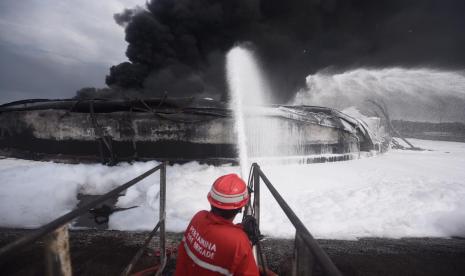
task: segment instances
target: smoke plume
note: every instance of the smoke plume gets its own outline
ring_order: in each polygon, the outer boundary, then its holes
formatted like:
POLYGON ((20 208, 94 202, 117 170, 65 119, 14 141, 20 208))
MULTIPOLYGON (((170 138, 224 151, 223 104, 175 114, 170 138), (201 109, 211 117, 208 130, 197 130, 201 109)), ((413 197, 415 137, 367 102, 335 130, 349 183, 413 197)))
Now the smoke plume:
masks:
POLYGON ((152 0, 142 9, 126 10, 115 16, 116 21, 126 28, 126 40, 129 44, 126 53, 129 61, 112 67, 106 81, 109 86, 142 91, 147 97, 166 94, 170 96, 208 96, 216 98, 225 98, 225 53, 238 42, 251 42, 271 83, 278 102, 288 102, 300 88, 305 87, 305 77, 322 69, 345 70, 362 67, 424 67, 445 68, 450 70, 463 69, 465 64, 465 43, 463 14, 465 10, 465 2, 460 0, 427 0, 421 1, 399 0, 374 1, 370 0, 233 0, 152 0))

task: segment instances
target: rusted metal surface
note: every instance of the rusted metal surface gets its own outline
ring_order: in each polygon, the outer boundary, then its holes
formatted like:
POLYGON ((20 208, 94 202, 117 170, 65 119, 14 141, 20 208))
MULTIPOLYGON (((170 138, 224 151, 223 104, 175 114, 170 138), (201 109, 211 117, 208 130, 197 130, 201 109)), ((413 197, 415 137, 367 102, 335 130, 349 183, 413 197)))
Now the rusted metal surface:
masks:
POLYGON ((45 250, 46 272, 47 276, 72 276, 72 268, 70 259, 69 248, 69 244, 68 225, 63 226, 58 228, 54 232, 50 233, 46 240, 45 250))

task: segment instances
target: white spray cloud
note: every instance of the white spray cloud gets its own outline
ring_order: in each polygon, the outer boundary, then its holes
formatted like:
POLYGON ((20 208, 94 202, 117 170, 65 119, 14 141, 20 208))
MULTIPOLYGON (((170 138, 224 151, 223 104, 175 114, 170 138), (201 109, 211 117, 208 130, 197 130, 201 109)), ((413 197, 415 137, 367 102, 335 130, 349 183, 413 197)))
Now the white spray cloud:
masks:
POLYGON ((307 89, 300 91, 293 100, 293 104, 300 104, 319 105, 342 109, 355 105, 363 111, 368 111, 373 108, 365 100, 383 101, 387 105, 393 118, 398 119, 421 121, 465 121, 465 71, 445 71, 422 68, 415 69, 397 68, 387 68, 383 69, 357 69, 341 73, 319 72, 306 78, 307 89))

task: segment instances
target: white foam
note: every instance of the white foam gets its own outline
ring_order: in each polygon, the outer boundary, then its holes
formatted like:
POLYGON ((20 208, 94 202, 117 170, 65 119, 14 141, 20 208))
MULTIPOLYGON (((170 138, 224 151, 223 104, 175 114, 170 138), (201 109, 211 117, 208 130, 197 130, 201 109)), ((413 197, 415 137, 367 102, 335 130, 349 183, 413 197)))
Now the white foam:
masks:
MULTIPOLYGON (((454 235, 465 236, 465 159, 465 143, 411 140, 416 146, 431 149, 435 151, 392 151, 376 157, 340 162, 303 165, 263 165, 262 168, 270 180, 312 233, 318 238, 333 238, 352 239, 356 237, 394 237, 423 236, 446 237, 454 235)), ((98 165, 71 165, 11 159, 2 159, 0 163, 0 227, 35 227, 48 222, 76 206, 76 194, 80 191, 103 193, 155 166, 157 162, 123 164, 113 167, 98 165)), ((183 231, 194 213, 209 206, 206 196, 213 181, 222 174, 239 172, 238 166, 209 166, 193 162, 188 164, 169 166, 167 170, 167 230, 172 231, 183 231)), ((110 218, 110 228, 124 230, 151 230, 158 218, 158 202, 159 177, 156 173, 149 178, 129 189, 126 195, 118 200, 118 206, 127 207, 137 205, 141 207, 113 214, 110 218)), ((267 190, 262 188, 261 227, 265 234, 278 237, 294 237, 294 229, 267 190)))

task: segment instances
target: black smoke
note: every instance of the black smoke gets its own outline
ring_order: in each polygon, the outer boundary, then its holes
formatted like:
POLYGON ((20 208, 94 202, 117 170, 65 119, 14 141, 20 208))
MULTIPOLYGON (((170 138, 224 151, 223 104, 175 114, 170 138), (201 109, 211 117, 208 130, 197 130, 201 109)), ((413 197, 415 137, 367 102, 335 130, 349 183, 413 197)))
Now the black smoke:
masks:
POLYGON ((112 67, 105 81, 112 88, 137 90, 147 96, 160 96, 166 93, 170 96, 211 96, 217 98, 225 98, 226 90, 224 67, 224 54, 237 43, 252 42, 256 53, 259 57, 279 101, 285 102, 304 84, 306 76, 322 69, 343 70, 358 67, 384 67, 393 66, 465 69, 465 0, 387 0, 383 1, 363 0, 196 0, 153 0, 148 2, 145 9, 126 10, 114 17, 119 24, 126 27, 126 40, 129 44, 126 53, 129 61, 112 67))

